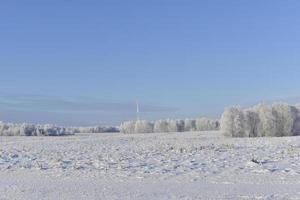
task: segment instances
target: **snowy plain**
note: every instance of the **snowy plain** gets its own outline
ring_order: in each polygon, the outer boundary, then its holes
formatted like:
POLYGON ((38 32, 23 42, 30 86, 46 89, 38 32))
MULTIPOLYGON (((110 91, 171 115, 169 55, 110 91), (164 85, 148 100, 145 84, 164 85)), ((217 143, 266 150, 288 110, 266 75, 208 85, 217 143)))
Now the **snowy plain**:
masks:
POLYGON ((95 134, 84 134, 62 137, 0 137, 0 199, 103 199, 185 199, 300 199, 300 137, 227 138, 217 131, 207 131, 205 132, 166 133, 136 134, 107 133, 95 134))

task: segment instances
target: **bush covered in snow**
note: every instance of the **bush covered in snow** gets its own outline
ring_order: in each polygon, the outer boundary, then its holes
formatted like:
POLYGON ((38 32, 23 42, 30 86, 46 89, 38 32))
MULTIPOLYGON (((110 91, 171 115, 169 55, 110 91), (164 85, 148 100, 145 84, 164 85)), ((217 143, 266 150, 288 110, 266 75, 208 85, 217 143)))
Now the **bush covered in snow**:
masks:
POLYGON ((238 107, 231 107, 226 109, 222 116, 221 121, 221 129, 226 136, 239 137, 241 137, 245 135, 244 130, 245 132, 244 121, 244 117, 242 109, 238 107))
POLYGON ((175 120, 171 119, 168 119, 164 120, 159 120, 154 123, 154 132, 158 132, 156 133, 163 132, 184 132, 185 130, 190 131, 192 128, 192 121, 191 123, 187 128, 185 125, 185 120, 181 120, 179 119, 175 120), (188 129, 190 130, 187 130, 188 129))
POLYGON ((78 133, 100 133, 119 132, 119 128, 111 126, 105 126, 85 127, 66 127, 68 128, 53 125, 49 124, 41 124, 43 125, 37 124, 38 125, 24 123, 22 124, 6 123, 0 122, 0 135, 7 136, 53 136, 68 135, 72 135, 78 133))
POLYGON ((196 120, 192 119, 185 119, 184 124, 184 131, 196 131, 197 127, 196 129, 196 120))
POLYGON ((221 119, 221 129, 225 136, 239 137, 253 137, 276 136, 278 137, 283 136, 292 136, 300 134, 300 109, 295 106, 290 105, 281 103, 277 103, 272 105, 262 104, 243 110, 238 107, 232 107, 225 109, 221 119))
POLYGON ((135 133, 152 133, 153 131, 154 125, 152 123, 148 122, 145 120, 138 120, 137 122, 136 120, 135 127, 135 133))
POLYGON ((184 120, 178 119, 180 120, 176 120, 177 126, 177 132, 184 132, 185 130, 185 120, 184 120))
POLYGON ((123 133, 127 134, 136 133, 152 133, 154 129, 154 124, 150 122, 148 122, 144 120, 140 120, 136 121, 129 121, 121 123, 120 128, 120 132, 123 133))
MULTIPOLYGON (((121 123, 120 128, 120 132, 125 133, 149 133, 153 132, 157 133, 166 132, 175 132, 194 131, 198 130, 197 124, 197 120, 193 119, 187 119, 183 120, 179 119, 167 119, 163 120, 158 120, 153 123, 145 121, 146 120, 133 121, 129 121, 121 123)), ((201 131, 216 130, 220 129, 219 128, 219 124, 218 120, 215 120, 203 118, 200 120, 199 127, 201 124, 201 131)))
POLYGON ((258 131, 260 120, 258 113, 251 110, 246 110, 244 111, 245 129, 245 136, 250 137, 257 137, 258 135, 258 131))
POLYGON ((130 133, 135 133, 135 123, 137 122, 133 121, 127 121, 122 123, 121 122, 120 128, 120 132, 123 133, 129 134, 130 133))
POLYGON ((201 131, 218 130, 219 130, 219 121, 215 119, 203 118, 198 118, 200 119, 196 119, 196 130, 201 131))
POLYGON ((24 124, 5 123, 1 122, 0 125, 0 135, 3 136, 54 136, 69 135, 73 133, 67 131, 66 128, 60 127, 53 125, 45 124, 47 125, 37 125, 22 123, 24 124))
POLYGON ((166 132, 170 132, 169 125, 169 120, 157 120, 159 121, 155 121, 154 126, 154 132, 159 132, 157 133, 162 132, 160 133, 166 132))
POLYGON ((75 134, 76 133, 110 133, 119 132, 119 128, 112 126, 97 126, 93 127, 69 127, 66 129, 75 134))
POLYGON ((177 120, 175 120, 169 119, 168 122, 169 120, 169 124, 168 128, 169 132, 179 132, 179 124, 177 120))

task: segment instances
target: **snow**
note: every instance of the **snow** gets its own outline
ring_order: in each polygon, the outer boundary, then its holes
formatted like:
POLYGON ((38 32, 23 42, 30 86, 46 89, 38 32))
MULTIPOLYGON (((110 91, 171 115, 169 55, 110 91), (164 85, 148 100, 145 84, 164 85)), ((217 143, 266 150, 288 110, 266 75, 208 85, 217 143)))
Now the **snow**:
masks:
POLYGON ((300 137, 234 138, 227 138, 217 131, 207 131, 204 132, 128 134, 114 133, 85 134, 63 137, 0 137, 0 199, 129 199, 252 199, 300 199, 300 137))

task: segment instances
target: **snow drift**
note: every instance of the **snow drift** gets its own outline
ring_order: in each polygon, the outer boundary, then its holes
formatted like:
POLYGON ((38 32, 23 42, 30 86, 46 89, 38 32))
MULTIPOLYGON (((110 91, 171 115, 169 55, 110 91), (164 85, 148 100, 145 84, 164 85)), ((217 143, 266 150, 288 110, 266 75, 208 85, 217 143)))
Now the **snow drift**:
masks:
POLYGON ((226 108, 222 116, 221 121, 221 130, 224 135, 234 137, 257 137, 274 136, 278 137, 287 136, 293 136, 300 135, 300 111, 299 107, 286 104, 282 103, 277 103, 272 105, 260 104, 250 108, 244 110, 237 106, 233 107, 226 108))

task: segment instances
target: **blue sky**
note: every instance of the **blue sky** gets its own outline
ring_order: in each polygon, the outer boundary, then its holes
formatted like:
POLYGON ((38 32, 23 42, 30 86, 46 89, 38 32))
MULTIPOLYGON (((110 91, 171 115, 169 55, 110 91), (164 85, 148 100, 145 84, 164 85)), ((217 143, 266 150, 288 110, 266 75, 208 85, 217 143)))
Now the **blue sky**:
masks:
POLYGON ((0 2, 0 119, 5 121, 42 123, 47 122, 65 125, 116 124, 123 120, 134 119, 134 102, 139 99, 143 119, 148 119, 203 116, 218 117, 225 106, 238 104, 245 105, 265 100, 289 99, 298 100, 300 80, 300 1, 294 0, 250 0, 209 0, 205 1, 187 0, 125 0, 96 1, 32 0, 10 0, 0 2))

